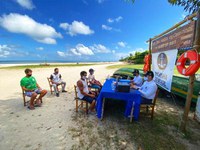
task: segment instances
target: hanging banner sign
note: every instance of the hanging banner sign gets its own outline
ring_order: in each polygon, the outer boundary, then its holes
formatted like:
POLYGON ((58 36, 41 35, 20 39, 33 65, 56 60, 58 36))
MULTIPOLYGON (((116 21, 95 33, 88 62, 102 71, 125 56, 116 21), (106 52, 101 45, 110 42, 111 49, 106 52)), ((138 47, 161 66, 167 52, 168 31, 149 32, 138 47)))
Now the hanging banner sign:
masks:
POLYGON ((190 23, 181 27, 180 27, 173 31, 157 39, 152 41, 152 53, 165 51, 168 50, 176 49, 180 50, 184 50, 191 49, 193 46, 194 37, 195 33, 194 31, 195 27, 195 21, 191 21, 190 23))
POLYGON ((176 58, 178 50, 176 49, 173 50, 163 51, 162 52, 152 53, 152 70, 154 73, 154 79, 156 83, 157 84, 166 90, 170 92, 171 92, 171 86, 174 70, 176 58))

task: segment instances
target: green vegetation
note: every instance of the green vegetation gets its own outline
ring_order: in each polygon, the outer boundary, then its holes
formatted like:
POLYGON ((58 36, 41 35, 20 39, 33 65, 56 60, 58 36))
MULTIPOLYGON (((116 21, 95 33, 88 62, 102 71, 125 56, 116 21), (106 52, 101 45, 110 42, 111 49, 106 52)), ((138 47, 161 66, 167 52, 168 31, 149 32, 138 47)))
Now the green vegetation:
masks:
POLYGON ((173 5, 183 6, 185 11, 188 11, 193 13, 197 11, 198 11, 198 10, 200 6, 200 1, 198 0, 169 0, 167 1, 173 5))
MULTIPOLYGON (((142 69, 143 69, 144 64, 122 64, 120 65, 111 65, 106 68, 109 69, 114 69, 127 68, 142 69)), ((175 66, 174 71, 174 75, 182 76, 178 71, 175 66)), ((200 74, 200 68, 196 73, 196 74, 200 74)))
POLYGON ((133 54, 130 54, 130 56, 123 58, 120 59, 120 61, 131 63, 138 64, 140 64, 144 62, 144 58, 146 54, 147 55, 148 54, 148 50, 147 50, 143 52, 135 52, 134 56, 133 54))
POLYGON ((95 64, 91 64, 93 63, 89 64, 59 64, 45 65, 29 65, 15 66, 1 67, 0 68, 1 69, 18 69, 33 68, 31 69, 36 68, 48 68, 53 67, 51 68, 60 67, 73 67, 86 66, 97 65, 95 64))

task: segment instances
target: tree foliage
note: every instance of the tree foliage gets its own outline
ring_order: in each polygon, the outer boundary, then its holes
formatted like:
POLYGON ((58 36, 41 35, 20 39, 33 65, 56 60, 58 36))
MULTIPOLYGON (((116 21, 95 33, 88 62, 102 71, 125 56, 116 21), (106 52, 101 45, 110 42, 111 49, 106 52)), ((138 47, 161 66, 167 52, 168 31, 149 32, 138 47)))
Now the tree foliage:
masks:
POLYGON ((120 59, 120 61, 122 61, 130 63, 139 64, 143 64, 144 62, 144 58, 147 53, 148 55, 148 50, 147 50, 143 52, 135 52, 134 56, 133 54, 131 54, 127 57, 120 59))
MULTIPOLYGON (((190 11, 188 12, 191 13, 197 12, 200 7, 200 0, 168 0, 169 3, 173 5, 176 5, 184 7, 185 12, 186 11, 190 11)), ((134 3, 136 1, 134 0, 126 0, 124 1, 129 1, 130 3, 130 1, 134 3)))
POLYGON ((185 11, 189 11, 191 13, 197 12, 200 6, 200 0, 169 0, 167 1, 173 5, 183 6, 185 11))

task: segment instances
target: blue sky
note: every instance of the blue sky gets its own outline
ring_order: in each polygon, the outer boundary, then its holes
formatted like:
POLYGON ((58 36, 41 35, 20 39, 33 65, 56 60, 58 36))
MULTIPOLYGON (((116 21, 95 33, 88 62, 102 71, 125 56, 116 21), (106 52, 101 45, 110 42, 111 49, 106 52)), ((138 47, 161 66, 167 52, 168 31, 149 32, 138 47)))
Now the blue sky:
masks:
POLYGON ((127 2, 124 0, 0 0, 0 60, 43 60, 46 58, 47 60, 74 61, 117 61, 119 59, 137 51, 143 51, 149 48, 145 41, 167 29, 183 19, 187 14, 184 12, 182 7, 172 6, 165 0, 136 0, 134 4, 127 2))

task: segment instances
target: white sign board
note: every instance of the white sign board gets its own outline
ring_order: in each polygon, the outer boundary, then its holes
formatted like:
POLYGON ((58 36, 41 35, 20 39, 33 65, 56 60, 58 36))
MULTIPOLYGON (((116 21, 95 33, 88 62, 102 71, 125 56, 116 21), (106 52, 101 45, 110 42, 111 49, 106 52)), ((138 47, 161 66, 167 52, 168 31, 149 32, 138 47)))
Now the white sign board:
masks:
POLYGON ((163 51, 162 52, 152 53, 152 70, 154 73, 154 79, 157 84, 166 90, 170 92, 171 92, 171 89, 172 79, 174 71, 175 63, 177 55, 178 50, 176 49, 173 50, 163 51))

